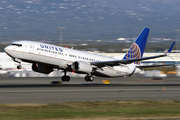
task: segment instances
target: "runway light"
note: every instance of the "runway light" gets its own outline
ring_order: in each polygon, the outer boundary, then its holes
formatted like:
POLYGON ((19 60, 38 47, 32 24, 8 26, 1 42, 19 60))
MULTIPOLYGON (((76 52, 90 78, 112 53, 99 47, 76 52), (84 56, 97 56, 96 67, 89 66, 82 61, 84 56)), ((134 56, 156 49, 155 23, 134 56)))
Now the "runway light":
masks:
POLYGON ((110 80, 103 80, 102 82, 105 84, 110 84, 110 80))

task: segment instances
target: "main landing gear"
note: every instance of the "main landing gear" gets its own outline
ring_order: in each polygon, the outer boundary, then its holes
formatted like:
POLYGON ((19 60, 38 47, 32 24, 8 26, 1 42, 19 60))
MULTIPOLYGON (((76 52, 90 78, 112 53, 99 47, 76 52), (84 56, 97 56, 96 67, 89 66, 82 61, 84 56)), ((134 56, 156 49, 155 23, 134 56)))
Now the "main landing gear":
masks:
MULTIPOLYGON (((66 73, 68 72, 64 71, 64 76, 61 77, 62 82, 69 82, 70 80, 70 76, 66 76, 68 75, 66 73)), ((93 76, 88 74, 89 75, 85 76, 85 81, 87 82, 91 82, 95 79, 94 78, 93 76)))
POLYGON ((70 77, 66 75, 66 71, 64 71, 64 76, 61 77, 61 80, 64 82, 69 82, 70 81, 70 77))
POLYGON ((88 82, 92 82, 94 79, 95 78, 91 75, 87 75, 86 77, 85 75, 85 81, 88 82))

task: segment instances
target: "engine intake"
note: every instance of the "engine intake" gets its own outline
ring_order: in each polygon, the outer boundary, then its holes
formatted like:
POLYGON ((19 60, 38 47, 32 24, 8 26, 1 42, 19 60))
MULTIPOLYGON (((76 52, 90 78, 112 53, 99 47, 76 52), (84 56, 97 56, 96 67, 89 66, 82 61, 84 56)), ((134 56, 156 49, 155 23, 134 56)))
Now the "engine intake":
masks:
POLYGON ((42 65, 37 63, 33 63, 32 66, 32 70, 36 72, 47 74, 48 74, 53 71, 53 68, 48 66, 42 65))
POLYGON ((76 72, 89 74, 90 73, 91 73, 93 69, 91 65, 89 63, 81 61, 77 61, 75 62, 71 65, 71 69, 76 72))

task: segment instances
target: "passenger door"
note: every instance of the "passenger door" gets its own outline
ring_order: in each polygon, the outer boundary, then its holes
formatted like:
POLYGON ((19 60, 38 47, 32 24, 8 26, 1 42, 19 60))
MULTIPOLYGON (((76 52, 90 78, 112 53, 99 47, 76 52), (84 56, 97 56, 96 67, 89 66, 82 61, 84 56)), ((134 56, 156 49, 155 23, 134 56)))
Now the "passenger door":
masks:
POLYGON ((29 48, 29 53, 33 53, 34 51, 34 47, 31 43, 30 41, 29 48))

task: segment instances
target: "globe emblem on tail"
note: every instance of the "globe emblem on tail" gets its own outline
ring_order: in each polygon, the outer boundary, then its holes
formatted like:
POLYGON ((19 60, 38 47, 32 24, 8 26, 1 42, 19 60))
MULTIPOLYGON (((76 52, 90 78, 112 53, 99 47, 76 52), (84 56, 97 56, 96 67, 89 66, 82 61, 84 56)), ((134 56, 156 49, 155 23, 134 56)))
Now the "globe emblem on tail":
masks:
MULTIPOLYGON (((124 59, 128 59, 141 58, 141 52, 139 46, 135 43, 133 43, 133 44, 127 52, 124 58, 124 59)), ((138 61, 134 62, 134 63, 139 65, 141 62, 142 61, 138 61)))

